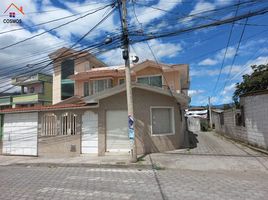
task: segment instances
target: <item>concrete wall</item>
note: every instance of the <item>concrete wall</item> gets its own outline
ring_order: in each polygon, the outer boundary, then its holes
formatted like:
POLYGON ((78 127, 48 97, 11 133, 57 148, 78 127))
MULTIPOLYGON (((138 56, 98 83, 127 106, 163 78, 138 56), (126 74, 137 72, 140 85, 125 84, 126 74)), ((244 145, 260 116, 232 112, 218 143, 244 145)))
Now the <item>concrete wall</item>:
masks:
POLYGON ((260 94, 262 95, 248 96, 242 97, 240 100, 240 105, 245 107, 244 108, 245 122, 245 126, 237 126, 235 122, 235 115, 237 111, 233 109, 231 109, 224 111, 224 123, 221 127, 219 119, 215 124, 215 128, 216 132, 226 135, 234 139, 256 146, 266 149, 268 149, 268 94, 260 94))
MULTIPOLYGON (((136 122, 135 127, 135 132, 137 139, 137 153, 141 154, 153 152, 160 152, 177 149, 183 146, 184 136, 186 127, 185 126, 185 120, 183 116, 181 121, 180 111, 176 102, 174 98, 163 95, 150 92, 139 89, 133 89, 134 114, 136 122), (150 106, 169 106, 174 108, 175 128, 175 135, 159 136, 151 136, 150 106)), ((127 93, 123 92, 116 95, 107 98, 100 101, 99 114, 99 155, 104 155, 106 150, 106 110, 127 110, 126 94, 127 93)))
POLYGON ((86 110, 67 110, 63 111, 43 112, 39 112, 39 117, 38 122, 39 120, 38 133, 38 156, 47 156, 51 157, 56 156, 78 156, 81 152, 81 140, 82 120, 82 116, 85 111, 86 110), (64 135, 60 135, 61 128, 60 124, 61 124, 61 115, 67 112, 71 112, 77 115, 76 131, 76 135, 70 135, 68 136, 64 135), (57 129, 58 135, 56 136, 42 136, 42 124, 41 126, 43 116, 48 113, 52 113, 56 115, 57 117, 57 129), (71 152, 71 146, 75 147, 71 152))

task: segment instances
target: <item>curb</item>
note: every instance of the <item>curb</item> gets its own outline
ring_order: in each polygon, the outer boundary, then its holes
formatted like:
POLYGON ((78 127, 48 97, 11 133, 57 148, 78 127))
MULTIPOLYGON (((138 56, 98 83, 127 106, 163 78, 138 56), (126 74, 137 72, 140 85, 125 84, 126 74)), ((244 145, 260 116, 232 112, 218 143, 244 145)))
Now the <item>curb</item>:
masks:
POLYGON ((11 163, 11 164, 0 166, 0 167, 7 166, 16 166, 35 167, 49 167, 53 168, 60 167, 79 167, 96 168, 114 168, 133 169, 152 169, 152 167, 151 165, 133 164, 100 164, 82 163, 11 163))

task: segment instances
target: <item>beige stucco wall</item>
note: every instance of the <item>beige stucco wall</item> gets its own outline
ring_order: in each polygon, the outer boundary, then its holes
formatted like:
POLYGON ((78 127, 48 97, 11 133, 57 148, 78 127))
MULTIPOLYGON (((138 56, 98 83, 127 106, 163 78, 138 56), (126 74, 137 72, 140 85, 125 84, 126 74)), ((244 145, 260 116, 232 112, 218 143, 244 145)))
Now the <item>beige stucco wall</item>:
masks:
MULTIPOLYGON (((181 122, 180 112, 177 104, 174 98, 150 92, 135 88, 133 89, 134 115, 136 122, 135 127, 135 131, 137 139, 137 153, 141 154, 153 152, 160 152, 177 149, 182 147, 184 139, 185 121, 183 116, 181 122), (150 106, 168 106, 174 108, 175 128, 175 135, 159 136, 151 136, 150 125, 151 127, 150 112, 150 106)), ((99 116, 99 155, 104 155, 106 148, 106 110, 127 110, 126 94, 127 93, 123 92, 116 95, 107 98, 100 101, 100 106, 98 110, 99 116)))
POLYGON ((53 80, 53 84, 52 99, 52 103, 55 104, 60 102, 61 100, 61 68, 60 63, 54 63, 54 67, 53 80))

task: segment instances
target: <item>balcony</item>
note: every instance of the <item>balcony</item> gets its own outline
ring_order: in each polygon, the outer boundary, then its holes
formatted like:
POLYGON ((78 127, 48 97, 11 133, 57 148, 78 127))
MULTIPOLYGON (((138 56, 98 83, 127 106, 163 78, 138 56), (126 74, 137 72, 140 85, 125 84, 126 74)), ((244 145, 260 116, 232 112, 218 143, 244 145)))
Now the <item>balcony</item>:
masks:
POLYGON ((19 76, 12 78, 12 82, 11 80, 12 85, 21 86, 35 83, 42 82, 52 82, 52 77, 49 75, 38 73, 40 74, 36 74, 32 75, 19 76))
POLYGON ((13 104, 32 104, 40 102, 43 98, 43 94, 30 93, 28 94, 24 94, 13 96, 13 104))
POLYGON ((0 106, 7 106, 12 105, 12 103, 11 96, 3 96, 5 97, 0 97, 0 106))

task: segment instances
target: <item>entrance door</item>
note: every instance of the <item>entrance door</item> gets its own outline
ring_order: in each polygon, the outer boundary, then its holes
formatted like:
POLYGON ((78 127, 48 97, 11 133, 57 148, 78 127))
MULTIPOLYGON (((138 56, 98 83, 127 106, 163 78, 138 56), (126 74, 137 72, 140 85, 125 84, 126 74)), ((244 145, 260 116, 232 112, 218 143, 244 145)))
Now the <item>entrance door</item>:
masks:
POLYGON ((98 153, 98 114, 95 113, 91 111, 86 111, 82 117, 82 153, 98 153))
POLYGON ((106 112, 106 120, 107 148, 107 152, 126 152, 130 151, 130 141, 128 137, 128 118, 127 111, 123 110, 111 110, 106 112))

